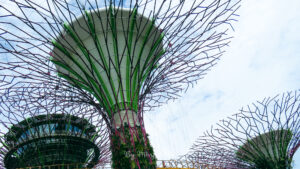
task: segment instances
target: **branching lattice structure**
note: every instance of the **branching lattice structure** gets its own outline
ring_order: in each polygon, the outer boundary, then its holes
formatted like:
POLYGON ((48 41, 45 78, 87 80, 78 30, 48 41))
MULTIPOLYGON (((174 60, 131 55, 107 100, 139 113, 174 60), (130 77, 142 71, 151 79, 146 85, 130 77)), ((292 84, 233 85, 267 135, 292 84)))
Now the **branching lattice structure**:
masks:
POLYGON ((59 98, 54 98, 53 92, 62 92, 57 89, 46 88, 43 84, 36 85, 28 84, 24 87, 15 87, 5 91, 0 99, 0 142, 1 140, 0 164, 1 168, 17 168, 31 166, 40 166, 62 164, 77 164, 72 167, 78 167, 77 163, 80 163, 79 167, 86 167, 90 168, 94 166, 99 167, 110 162, 111 158, 109 135, 105 122, 99 115, 97 110, 90 106, 85 104, 71 104, 59 98))
POLYGON ((196 161, 211 164, 214 166, 224 168, 244 168, 273 169, 292 168, 292 160, 293 156, 300 145, 300 95, 298 90, 294 92, 290 92, 271 98, 266 98, 259 102, 254 103, 246 108, 244 108, 238 113, 219 122, 216 127, 204 133, 204 135, 199 137, 195 144, 192 147, 190 153, 182 157, 190 161, 196 161))
POLYGON ((228 45, 230 38, 227 34, 232 28, 232 23, 237 16, 236 11, 239 7, 239 0, 195 0, 191 1, 177 0, 102 0, 73 0, 69 1, 61 0, 48 0, 44 1, 26 0, 15 0, 0 4, 0 52, 1 56, 0 67, 0 86, 5 89, 17 86, 27 88, 21 84, 28 83, 37 85, 42 84, 41 88, 48 88, 62 91, 49 94, 48 99, 58 98, 67 102, 70 106, 83 104, 95 109, 106 123, 110 135, 113 166, 115 168, 155 168, 156 159, 144 128, 143 119, 143 113, 171 99, 175 99, 186 89, 204 76, 209 69, 214 66, 224 52, 223 47, 228 45))

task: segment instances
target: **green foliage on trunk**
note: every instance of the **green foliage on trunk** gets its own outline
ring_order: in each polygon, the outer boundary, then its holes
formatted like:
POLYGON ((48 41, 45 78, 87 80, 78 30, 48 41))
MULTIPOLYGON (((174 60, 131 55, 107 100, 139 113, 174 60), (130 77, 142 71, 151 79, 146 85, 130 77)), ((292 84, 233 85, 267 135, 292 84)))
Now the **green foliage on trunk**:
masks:
POLYGON ((112 153, 112 167, 115 169, 139 169, 139 165, 140 166, 141 169, 155 169, 156 167, 156 158, 154 155, 153 149, 149 142, 148 136, 146 137, 147 141, 147 143, 145 143, 145 139, 142 133, 141 127, 130 128, 133 129, 135 134, 132 138, 130 133, 129 130, 130 130, 128 126, 124 126, 124 128, 118 129, 119 134, 114 134, 111 139, 113 139, 111 141, 112 147, 111 145, 112 153), (132 143, 130 139, 134 139, 134 146, 132 143), (138 166, 137 161, 139 164, 138 166), (151 158, 151 163, 150 161, 151 158))

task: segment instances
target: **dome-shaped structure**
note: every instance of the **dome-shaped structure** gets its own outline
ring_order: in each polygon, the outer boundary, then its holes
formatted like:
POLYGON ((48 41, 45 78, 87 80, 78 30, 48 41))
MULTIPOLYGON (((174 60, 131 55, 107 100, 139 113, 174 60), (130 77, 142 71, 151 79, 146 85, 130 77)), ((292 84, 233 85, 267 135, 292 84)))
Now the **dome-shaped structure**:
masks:
POLYGON ((5 166, 8 169, 29 167, 30 166, 39 166, 63 164, 70 164, 79 163, 87 167, 91 167, 96 164, 99 156, 99 148, 93 143, 97 136, 95 126, 91 125, 87 120, 71 115, 61 114, 52 114, 50 115, 40 115, 26 119, 12 126, 9 131, 4 137, 8 151, 5 156, 4 160, 5 166))
POLYGON ((217 127, 213 127, 198 138, 196 142, 192 147, 190 152, 182 157, 188 161, 208 163, 220 168, 237 169, 291 169, 293 166, 293 156, 298 149, 300 144, 299 134, 300 126, 300 111, 300 93, 298 89, 297 91, 284 93, 273 97, 265 98, 261 101, 258 101, 240 110, 240 112, 220 121, 217 125, 217 127))
POLYGON ((157 61, 164 53, 162 41, 164 36, 155 25, 155 20, 151 20, 137 13, 137 9, 115 9, 111 7, 105 8, 89 12, 85 11, 85 15, 80 16, 70 24, 64 24, 64 32, 53 42, 54 48, 52 54, 52 62, 54 62, 59 75, 66 79, 73 85, 84 89, 94 95, 101 102, 102 106, 109 115, 114 116, 115 125, 118 129, 123 121, 132 125, 139 125, 137 118, 139 91, 143 82, 154 68, 157 61), (125 120, 125 116, 129 116, 129 121, 125 120))
MULTIPOLYGON (((156 168, 156 158, 146 132, 143 119, 143 113, 168 101, 179 97, 182 92, 204 76, 216 63, 224 52, 223 48, 230 42, 229 30, 239 7, 239 1, 228 0, 194 1, 178 1, 140 0, 136 1, 112 0, 59 1, 53 0, 42 5, 29 1, 23 4, 12 2, 20 10, 20 14, 10 11, 10 7, 3 5, 3 10, 13 15, 3 17, 7 22, 0 23, 4 27, 2 37, 9 45, 0 47, 1 51, 16 60, 0 64, 0 70, 6 70, 0 73, 0 78, 4 79, 1 85, 9 89, 19 82, 32 83, 45 83, 47 88, 51 87, 61 91, 55 94, 60 100, 69 100, 71 105, 88 104, 95 109, 106 123, 111 141, 112 167, 118 169, 127 169, 156 168), (26 24, 23 28, 19 30, 21 24, 26 24), (11 24, 11 20, 17 20, 11 24)), ((52 93, 46 97, 53 97, 52 93)))
POLYGON ((272 131, 262 134, 259 135, 250 140, 250 139, 242 146, 240 147, 236 153, 237 158, 238 158, 243 161, 250 162, 248 163, 253 163, 258 167, 264 168, 269 163, 277 164, 279 166, 288 166, 291 162, 288 158, 286 153, 292 137, 293 137, 293 133, 289 130, 283 130, 278 130, 272 131))

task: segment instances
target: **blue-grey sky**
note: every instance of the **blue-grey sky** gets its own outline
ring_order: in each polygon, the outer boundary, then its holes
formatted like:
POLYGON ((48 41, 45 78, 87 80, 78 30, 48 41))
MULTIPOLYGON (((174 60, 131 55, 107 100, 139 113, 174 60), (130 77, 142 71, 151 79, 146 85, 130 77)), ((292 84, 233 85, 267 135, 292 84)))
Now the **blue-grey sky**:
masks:
MULTIPOLYGON (((288 91, 299 89, 300 85, 300 32, 300 14, 299 10, 300 4, 299 0, 280 1, 278 0, 244 0, 238 13, 240 14, 239 22, 235 23, 235 31, 233 34, 234 38, 219 62, 206 76, 205 78, 199 81, 195 87, 188 90, 184 96, 174 102, 170 102, 160 108, 146 114, 145 120, 147 132, 149 133, 152 145, 158 158, 163 160, 175 158, 179 155, 185 154, 198 137, 218 121, 239 111, 243 107, 257 100, 261 100, 265 97, 272 96, 288 91)), ((300 169, 300 151, 298 151, 294 158, 295 169, 300 169)))
MULTIPOLYGON (((238 12, 240 15, 239 22, 234 24, 235 30, 232 34, 234 38, 219 62, 209 73, 192 88, 191 88, 179 99, 147 113, 145 117, 146 128, 149 135, 156 154, 159 160, 166 160, 177 157, 186 153, 198 137, 218 121, 238 112, 240 108, 246 105, 269 96, 274 96, 280 93, 287 91, 299 89, 300 85, 300 59, 299 55, 300 51, 300 14, 299 10, 300 4, 300 0, 279 1, 281 0, 242 0, 242 6, 238 12)), ((300 152, 299 150, 294 158, 295 164, 295 169, 300 169, 300 152)), ((4 0, 0 0, 0 5, 4 0)))

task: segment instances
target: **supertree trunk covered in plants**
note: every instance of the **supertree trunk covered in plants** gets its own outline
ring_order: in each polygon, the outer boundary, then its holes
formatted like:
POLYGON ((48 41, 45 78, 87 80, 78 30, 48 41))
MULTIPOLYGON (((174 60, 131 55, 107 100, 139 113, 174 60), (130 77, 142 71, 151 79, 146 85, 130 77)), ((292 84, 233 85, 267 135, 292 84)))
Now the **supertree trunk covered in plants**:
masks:
POLYGON ((139 1, 131 0, 81 0, 47 0, 42 2, 33 0, 18 0, 0 4, 0 43, 0 53, 3 57, 0 62, 0 78, 2 87, 8 89, 20 82, 35 84, 44 83, 46 88, 58 88, 63 92, 55 94, 59 97, 65 92, 70 93, 65 99, 76 104, 87 104, 96 109, 106 123, 110 134, 113 168, 155 168, 156 159, 146 134, 143 121, 143 113, 152 109, 171 99, 175 99, 185 90, 195 82, 203 77, 210 68, 214 66, 224 52, 223 47, 227 46, 231 38, 228 34, 232 28, 232 24, 237 16, 236 11, 239 7, 239 0, 194 0, 190 1, 178 0, 143 0, 139 1))
POLYGON ((254 103, 244 108, 242 108, 240 112, 219 122, 216 127, 212 127, 209 131, 205 132, 203 136, 200 136, 192 147, 190 152, 181 158, 191 161, 207 163, 222 168, 246 168, 269 169, 287 169, 292 168, 292 158, 299 146, 300 142, 299 133, 300 135, 300 91, 294 91, 278 95, 272 98, 270 97, 254 103))
POLYGON ((80 103, 76 104, 64 100, 65 97, 72 98, 67 92, 57 97, 56 92, 61 92, 61 90, 56 88, 48 88, 42 84, 35 85, 31 84, 20 84, 19 82, 20 87, 15 86, 1 92, 0 103, 0 142, 1 146, 0 155, 0 167, 9 169, 30 167, 61 168, 88 168, 104 166, 111 161, 111 156, 109 134, 104 120, 99 116, 98 111, 89 105, 80 103))

